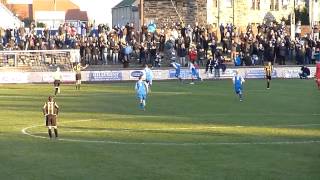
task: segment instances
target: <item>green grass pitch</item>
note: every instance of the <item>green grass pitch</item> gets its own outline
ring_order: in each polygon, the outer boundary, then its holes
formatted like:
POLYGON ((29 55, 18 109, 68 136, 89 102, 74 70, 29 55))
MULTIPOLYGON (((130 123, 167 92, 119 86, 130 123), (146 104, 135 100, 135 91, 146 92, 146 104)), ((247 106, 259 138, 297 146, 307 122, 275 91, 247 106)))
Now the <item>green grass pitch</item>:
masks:
POLYGON ((308 179, 313 180, 320 179, 320 92, 316 88, 313 80, 279 80, 272 80, 270 91, 266 89, 266 80, 246 80, 244 88, 244 101, 240 103, 233 91, 232 81, 228 80, 198 82, 194 85, 181 84, 176 81, 155 81, 147 101, 146 111, 139 110, 134 91, 134 82, 98 84, 83 84, 81 91, 76 91, 73 85, 62 85, 61 92, 55 99, 61 109, 58 119, 60 138, 56 140, 48 140, 41 109, 48 96, 54 92, 51 84, 17 85, 0 85, 0 179, 55 180, 59 179, 76 180, 116 179, 127 180, 157 179, 166 180, 242 179, 274 179, 297 180, 308 179))

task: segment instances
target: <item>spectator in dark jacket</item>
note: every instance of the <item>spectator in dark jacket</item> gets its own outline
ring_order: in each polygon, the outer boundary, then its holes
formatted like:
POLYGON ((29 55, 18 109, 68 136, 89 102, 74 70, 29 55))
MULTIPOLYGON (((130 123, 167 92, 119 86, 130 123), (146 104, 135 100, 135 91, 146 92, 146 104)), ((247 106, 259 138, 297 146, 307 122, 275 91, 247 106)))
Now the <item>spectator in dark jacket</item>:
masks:
POLYGON ((307 79, 308 77, 309 75, 310 77, 310 69, 308 67, 304 66, 302 66, 301 69, 301 73, 299 73, 300 79, 307 79))
POLYGON ((186 61, 187 51, 185 47, 185 44, 182 44, 180 48, 178 48, 178 52, 179 60, 181 62, 179 62, 182 66, 186 66, 186 61))
POLYGON ((312 48, 308 45, 306 45, 305 52, 306 50, 305 55, 305 64, 311 64, 312 56, 312 48))
POLYGON ((205 73, 208 73, 208 70, 210 70, 210 74, 212 74, 212 71, 215 64, 215 60, 214 62, 213 58, 209 58, 207 61, 206 66, 205 73))
POLYGON ((287 49, 284 43, 283 42, 279 48, 279 64, 281 65, 285 65, 285 58, 287 53, 287 49))

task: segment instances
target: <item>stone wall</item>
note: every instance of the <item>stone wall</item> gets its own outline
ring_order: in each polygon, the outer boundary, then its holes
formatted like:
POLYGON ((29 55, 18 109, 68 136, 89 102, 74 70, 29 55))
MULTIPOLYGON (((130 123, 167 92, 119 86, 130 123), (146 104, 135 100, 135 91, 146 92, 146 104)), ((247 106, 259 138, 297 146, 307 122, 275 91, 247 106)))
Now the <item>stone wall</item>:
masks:
POLYGON ((234 0, 234 8, 226 5, 224 1, 219 1, 221 5, 210 7, 208 13, 208 18, 209 16, 208 22, 215 25, 223 23, 224 24, 229 23, 233 23, 238 26, 245 27, 250 23, 258 24, 263 22, 263 19, 267 17, 271 17, 279 21, 283 17, 288 18, 288 16, 291 12, 293 5, 290 4, 287 8, 280 6, 278 11, 274 11, 270 10, 270 1, 264 1, 260 0, 260 9, 252 9, 252 1, 244 0, 234 0))
MULTIPOLYGON (((177 22, 181 21, 175 9, 170 0, 144 0, 144 18, 145 23, 150 23, 148 22, 153 21, 159 24, 164 24, 164 23, 168 24, 177 22)), ((200 24, 207 24, 207 0, 173 0, 174 4, 177 8, 178 13, 181 17, 181 19, 185 24, 189 24, 193 25, 197 22, 200 24)))

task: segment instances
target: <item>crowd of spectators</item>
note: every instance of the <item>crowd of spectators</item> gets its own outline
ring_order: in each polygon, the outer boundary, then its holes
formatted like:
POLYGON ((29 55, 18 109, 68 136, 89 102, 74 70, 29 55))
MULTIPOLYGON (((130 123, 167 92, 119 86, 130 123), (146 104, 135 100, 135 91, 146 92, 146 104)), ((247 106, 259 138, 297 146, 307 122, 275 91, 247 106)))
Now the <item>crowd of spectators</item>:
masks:
MULTIPOLYGON (((169 65, 171 60, 177 61, 185 67, 190 62, 196 63, 200 66, 204 66, 208 69, 224 67, 223 63, 228 60, 240 66, 262 65, 266 62, 276 63, 280 65, 285 65, 289 61, 295 64, 303 65, 314 63, 319 56, 320 46, 320 41, 307 35, 296 34, 294 40, 291 39, 287 27, 284 23, 268 22, 255 27, 248 25, 245 31, 231 24, 222 24, 216 29, 210 25, 202 26, 196 23, 194 26, 186 25, 182 23, 174 23, 170 25, 160 25, 151 23, 147 26, 136 28, 131 23, 121 27, 115 26, 111 28, 102 24, 97 27, 83 23, 78 27, 66 23, 61 25, 55 30, 46 28, 40 29, 36 28, 34 24, 27 28, 6 29, 0 33, 0 50, 46 50, 69 49, 80 49, 80 61, 84 64, 96 65, 105 64, 123 64, 125 68, 131 63, 149 64, 156 66, 169 65)), ((319 32, 317 28, 314 32, 319 32)))

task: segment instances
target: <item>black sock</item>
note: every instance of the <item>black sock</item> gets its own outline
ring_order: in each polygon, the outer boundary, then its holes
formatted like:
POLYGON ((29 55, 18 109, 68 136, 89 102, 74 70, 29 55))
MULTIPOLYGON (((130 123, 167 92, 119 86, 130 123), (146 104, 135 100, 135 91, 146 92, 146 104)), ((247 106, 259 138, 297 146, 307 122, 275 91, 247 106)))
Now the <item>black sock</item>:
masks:
POLYGON ((58 130, 56 129, 54 129, 55 136, 57 139, 58 135, 58 130))
POLYGON ((270 82, 268 80, 267 84, 267 88, 271 87, 270 86, 270 82))
POLYGON ((48 129, 48 133, 50 138, 52 138, 52 133, 51 129, 48 129))

